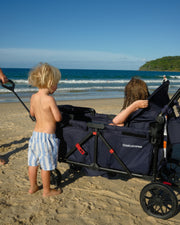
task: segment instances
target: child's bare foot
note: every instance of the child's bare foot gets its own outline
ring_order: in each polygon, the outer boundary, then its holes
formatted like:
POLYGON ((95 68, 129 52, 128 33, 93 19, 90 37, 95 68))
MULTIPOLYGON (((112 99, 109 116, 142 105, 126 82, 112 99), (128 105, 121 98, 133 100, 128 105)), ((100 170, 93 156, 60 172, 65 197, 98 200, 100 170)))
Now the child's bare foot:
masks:
POLYGON ((38 191, 39 190, 39 186, 35 185, 37 186, 32 187, 29 189, 29 193, 32 194, 38 191))
POLYGON ((0 165, 4 165, 6 163, 4 159, 0 158, 0 165))
POLYGON ((61 190, 51 189, 47 192, 43 192, 43 197, 47 197, 61 194, 63 192, 61 190))

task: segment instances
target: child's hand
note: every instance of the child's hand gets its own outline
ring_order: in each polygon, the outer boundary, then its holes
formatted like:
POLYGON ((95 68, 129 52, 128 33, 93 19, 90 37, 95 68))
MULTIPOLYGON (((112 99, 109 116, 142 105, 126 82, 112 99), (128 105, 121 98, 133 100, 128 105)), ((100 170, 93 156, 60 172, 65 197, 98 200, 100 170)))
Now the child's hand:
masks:
POLYGON ((136 109, 143 108, 147 108, 148 106, 148 100, 138 100, 134 102, 136 106, 136 109))

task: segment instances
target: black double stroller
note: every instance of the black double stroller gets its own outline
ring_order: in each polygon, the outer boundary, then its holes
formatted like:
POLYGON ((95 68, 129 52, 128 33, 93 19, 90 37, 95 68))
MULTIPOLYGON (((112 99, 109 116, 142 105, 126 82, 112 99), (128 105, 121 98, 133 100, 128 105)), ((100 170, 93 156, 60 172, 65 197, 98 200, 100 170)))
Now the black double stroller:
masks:
MULTIPOLYGON (((81 168, 85 171, 87 175, 94 176, 104 176, 109 177, 116 175, 122 175, 131 178, 135 177, 152 181, 144 187, 140 194, 140 202, 143 209, 148 215, 163 219, 167 219, 179 212, 178 197, 180 190, 180 106, 178 102, 180 95, 180 89, 169 99, 168 91, 169 81, 166 81, 149 96, 149 106, 145 109, 140 109, 133 113, 128 119, 125 126, 123 127, 109 125, 115 115, 101 114, 96 113, 94 109, 85 107, 79 107, 68 105, 62 105, 58 106, 64 119, 57 125, 56 135, 61 141, 58 160, 69 164, 74 170, 81 168)), ((60 183, 61 175, 57 169, 51 172, 51 183, 60 183)), ((13 92, 18 98, 29 113, 29 110, 15 92, 14 89, 15 85, 13 81, 9 80, 9 85, 1 85, 13 92)))
POLYGON ((130 178, 135 177, 150 180, 151 182, 143 188, 140 194, 140 202, 143 209, 147 214, 158 218, 167 219, 175 215, 179 209, 178 202, 180 169, 180 108, 178 102, 180 95, 180 88, 171 99, 169 99, 168 92, 169 81, 166 81, 150 95, 148 108, 138 110, 129 117, 124 127, 108 125, 112 122, 114 115, 100 114, 96 113, 94 109, 90 108, 67 105, 62 105, 58 106, 63 116, 63 121, 57 124, 57 128, 56 135, 60 138, 61 142, 59 152, 59 162, 64 162, 69 164, 74 168, 83 168, 87 175, 92 176, 105 176, 109 177, 119 174, 130 178))

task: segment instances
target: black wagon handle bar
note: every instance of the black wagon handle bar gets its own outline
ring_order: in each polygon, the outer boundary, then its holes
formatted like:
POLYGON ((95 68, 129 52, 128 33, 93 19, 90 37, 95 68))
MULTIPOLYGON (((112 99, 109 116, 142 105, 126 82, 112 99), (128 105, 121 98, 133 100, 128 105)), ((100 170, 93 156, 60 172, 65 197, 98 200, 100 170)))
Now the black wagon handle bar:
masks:
POLYGON ((180 97, 180 87, 172 97, 169 103, 168 102, 168 107, 169 107, 173 106, 175 101, 179 101, 178 100, 180 97))
POLYGON ((4 85, 0 79, 0 82, 2 86, 3 87, 13 92, 18 99, 28 112, 30 117, 32 120, 33 121, 37 120, 34 118, 36 117, 32 117, 30 114, 30 111, 21 99, 14 90, 15 86, 15 83, 11 80, 7 80, 9 81, 5 84, 4 85))

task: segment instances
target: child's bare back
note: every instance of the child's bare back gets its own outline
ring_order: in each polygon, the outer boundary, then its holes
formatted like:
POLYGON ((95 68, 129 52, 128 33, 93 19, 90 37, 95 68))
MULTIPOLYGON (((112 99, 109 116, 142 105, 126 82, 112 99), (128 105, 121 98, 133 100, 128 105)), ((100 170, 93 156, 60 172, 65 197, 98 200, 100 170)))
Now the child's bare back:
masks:
POLYGON ((60 121, 61 119, 61 114, 59 110, 53 97, 51 96, 49 96, 48 89, 39 89, 39 91, 31 97, 31 105, 30 112, 32 116, 35 116, 36 120, 35 131, 39 132, 48 133, 55 133, 56 126, 56 122, 60 121))

